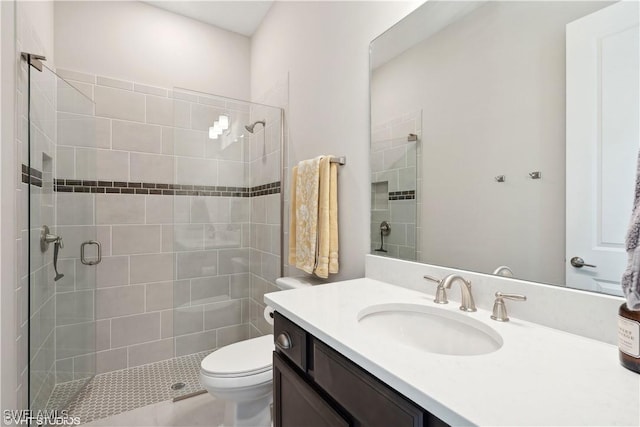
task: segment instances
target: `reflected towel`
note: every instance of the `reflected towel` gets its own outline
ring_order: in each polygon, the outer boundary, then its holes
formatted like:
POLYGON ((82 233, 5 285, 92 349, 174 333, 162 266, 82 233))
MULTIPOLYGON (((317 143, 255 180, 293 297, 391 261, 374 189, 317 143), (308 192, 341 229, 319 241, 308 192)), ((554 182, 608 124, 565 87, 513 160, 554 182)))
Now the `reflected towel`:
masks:
POLYGON ((338 243, 337 188, 337 164, 331 162, 332 156, 323 156, 320 161, 319 172, 318 235, 318 248, 316 256, 316 266, 314 270, 315 275, 322 278, 328 278, 328 275, 338 273, 339 268, 338 261, 338 243))
POLYGON ((626 298, 628 310, 640 311, 640 153, 639 153, 637 169, 635 196, 634 205, 630 224, 626 239, 626 248, 628 256, 628 264, 621 281, 623 292, 626 298))
POLYGON ((290 233, 289 263, 310 274, 314 272, 316 265, 316 258, 318 243, 318 212, 319 190, 319 170, 321 157, 303 161, 294 168, 292 175, 291 200, 290 233))

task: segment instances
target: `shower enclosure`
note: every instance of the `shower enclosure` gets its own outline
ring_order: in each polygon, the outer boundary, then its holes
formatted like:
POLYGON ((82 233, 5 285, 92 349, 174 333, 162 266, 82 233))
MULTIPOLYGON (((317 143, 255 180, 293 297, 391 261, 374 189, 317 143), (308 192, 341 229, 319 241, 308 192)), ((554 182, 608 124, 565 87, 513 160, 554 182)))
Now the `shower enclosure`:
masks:
POLYGON ((25 280, 28 284, 28 401, 31 410, 65 409, 85 422, 168 399, 179 399, 203 392, 198 379, 199 361, 215 348, 271 332, 271 327, 263 320, 263 294, 276 289, 273 282, 282 273, 282 201, 283 111, 279 108, 177 88, 166 89, 58 69, 64 79, 45 66, 40 59, 26 55, 24 65, 27 100, 22 114, 28 133, 22 177, 28 223, 23 233, 29 244, 25 280))

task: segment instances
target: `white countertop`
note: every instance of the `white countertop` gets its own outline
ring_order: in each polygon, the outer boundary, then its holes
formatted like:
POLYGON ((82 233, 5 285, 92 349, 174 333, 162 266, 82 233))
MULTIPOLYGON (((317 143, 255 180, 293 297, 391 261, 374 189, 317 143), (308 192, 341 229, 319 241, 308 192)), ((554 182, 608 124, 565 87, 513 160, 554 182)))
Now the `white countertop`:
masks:
MULTIPOLYGON (((447 305, 433 304, 433 296, 366 278, 267 294, 264 302, 408 398, 450 425, 512 426, 606 426, 615 425, 640 426, 640 376, 619 365, 617 347, 514 318, 504 323, 491 320, 489 312, 480 309, 472 314, 458 311, 459 304, 454 301, 447 305), (483 322, 502 336, 505 344, 496 352, 474 356, 451 356, 431 353, 410 347, 386 342, 362 331, 358 324, 357 315, 363 308, 375 304, 394 302, 420 304, 458 312, 483 322)), ((457 288, 449 294, 460 293, 457 288)))

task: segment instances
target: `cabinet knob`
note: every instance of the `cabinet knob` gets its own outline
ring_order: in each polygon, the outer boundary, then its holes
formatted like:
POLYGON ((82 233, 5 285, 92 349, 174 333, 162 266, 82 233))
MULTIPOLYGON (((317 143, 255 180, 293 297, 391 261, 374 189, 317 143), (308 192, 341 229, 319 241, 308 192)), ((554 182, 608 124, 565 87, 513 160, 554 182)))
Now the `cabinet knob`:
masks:
POLYGON ((290 349, 292 346, 292 341, 289 334, 287 332, 283 332, 278 335, 278 336, 275 341, 275 344, 280 348, 284 350, 290 349))

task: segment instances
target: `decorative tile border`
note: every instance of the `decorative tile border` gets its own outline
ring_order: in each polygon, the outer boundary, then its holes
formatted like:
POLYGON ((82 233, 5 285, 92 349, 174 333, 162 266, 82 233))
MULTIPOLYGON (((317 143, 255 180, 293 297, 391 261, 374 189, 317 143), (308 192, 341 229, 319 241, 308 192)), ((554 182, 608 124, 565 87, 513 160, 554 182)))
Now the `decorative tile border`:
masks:
POLYGON ((415 199, 415 190, 408 190, 406 191, 401 191, 389 192, 389 200, 395 201, 396 200, 411 200, 415 199))
POLYGON ((38 187, 42 188, 42 172, 34 168, 30 168, 26 165, 22 163, 22 183, 31 184, 38 187))
MULTIPOLYGON (((163 195, 227 197, 254 197, 280 193, 281 185, 280 181, 253 187, 210 186, 139 182, 117 181, 89 180, 63 179, 54 179, 54 191, 61 192, 119 194, 163 195)), ((22 164, 22 183, 30 183, 41 188, 42 184, 42 173, 32 168, 29 175, 29 168, 22 164)))

